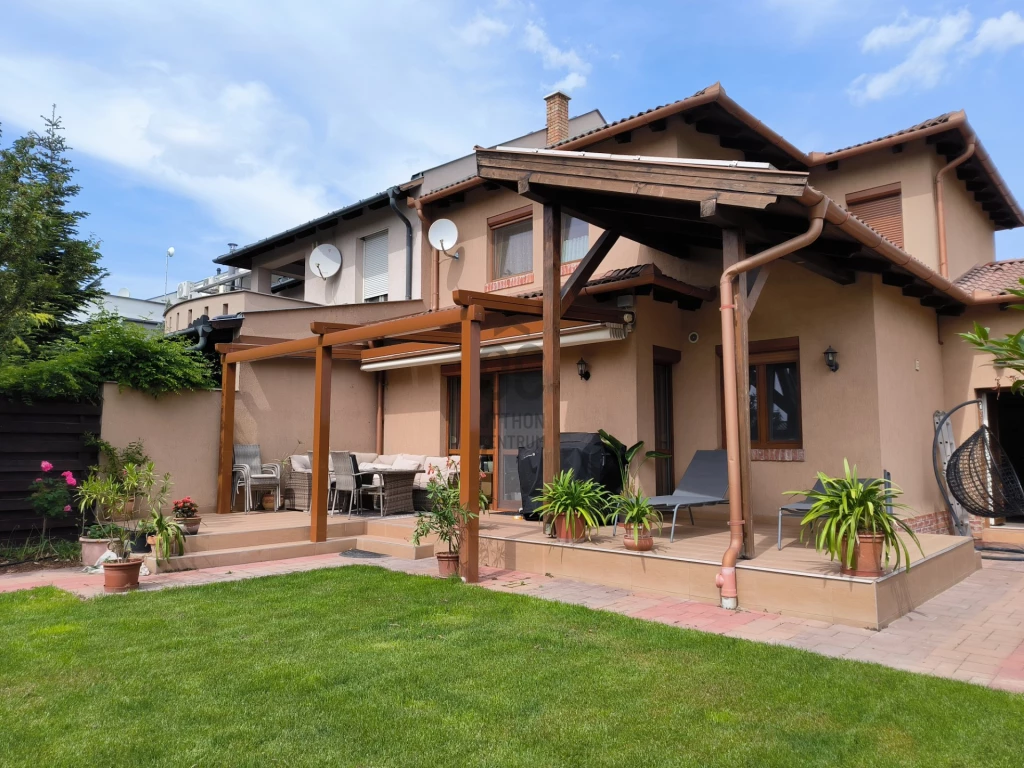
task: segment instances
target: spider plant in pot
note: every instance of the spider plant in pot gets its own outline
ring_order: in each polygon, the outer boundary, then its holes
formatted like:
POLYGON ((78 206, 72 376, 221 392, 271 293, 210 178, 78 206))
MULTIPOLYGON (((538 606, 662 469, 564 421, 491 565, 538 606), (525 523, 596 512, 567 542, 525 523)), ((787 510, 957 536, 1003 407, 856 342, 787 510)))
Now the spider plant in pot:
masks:
POLYGON ((832 560, 839 560, 842 574, 855 576, 880 577, 891 564, 897 571, 903 563, 910 569, 909 549, 899 534, 906 534, 922 550, 916 534, 907 523, 893 514, 893 510, 909 508, 896 500, 902 494, 902 490, 879 479, 866 480, 858 478, 856 465, 852 469, 844 458, 844 476, 832 478, 819 471, 818 477, 823 490, 791 491, 787 495, 802 495, 812 502, 811 508, 802 520, 801 541, 807 532, 811 532, 817 552, 827 552, 832 560))
MULTIPOLYGON (((461 491, 458 475, 452 474, 444 479, 434 467, 434 473, 428 483, 427 491, 430 510, 418 513, 412 540, 413 546, 419 546, 424 538, 434 536, 437 541, 447 545, 447 551, 435 552, 438 563, 439 575, 444 578, 450 577, 458 574, 460 552, 463 532, 469 521, 478 517, 477 513, 473 512, 461 503, 461 491)), ((486 508, 486 498, 481 494, 478 503, 481 509, 486 508)))
POLYGON ((662 513, 651 505, 649 500, 640 490, 633 493, 623 493, 613 498, 612 503, 618 519, 622 523, 624 530, 623 541, 626 549, 634 551, 652 551, 654 544, 652 530, 655 526, 660 530, 662 522, 662 513))
POLYGON ((656 459, 669 458, 672 454, 656 451, 647 451, 642 453, 645 442, 640 441, 628 447, 622 442, 601 428, 598 433, 602 443, 616 458, 619 468, 621 479, 621 491, 623 496, 635 493, 639 486, 638 477, 640 470, 649 459, 656 459))
POLYGON ((558 474, 553 481, 544 485, 542 492, 536 501, 540 502, 536 512, 552 521, 558 539, 566 541, 579 541, 602 524, 610 502, 609 494, 603 486, 593 480, 579 480, 574 478, 572 468, 558 474))
POLYGON ((177 522, 163 515, 158 509, 154 509, 149 519, 147 528, 149 532, 147 539, 151 547, 157 563, 168 560, 173 555, 183 554, 184 548, 184 534, 183 527, 177 522))

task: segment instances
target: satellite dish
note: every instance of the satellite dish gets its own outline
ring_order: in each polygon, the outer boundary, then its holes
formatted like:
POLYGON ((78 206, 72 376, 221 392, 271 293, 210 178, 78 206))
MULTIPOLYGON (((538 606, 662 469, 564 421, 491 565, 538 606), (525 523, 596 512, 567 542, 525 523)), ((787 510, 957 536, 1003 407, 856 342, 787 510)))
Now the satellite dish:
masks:
MULTIPOLYGON (((458 231, 456 225, 450 219, 439 219, 432 223, 428 231, 428 238, 432 247, 447 254, 456 245, 458 238, 458 231)), ((457 258, 457 254, 453 256, 457 258)))
POLYGON ((130 298, 130 293, 129 289, 125 287, 118 290, 118 297, 130 298))
POLYGON ((334 275, 340 270, 342 263, 342 258, 341 254, 336 247, 330 244, 322 244, 314 248, 308 259, 308 264, 312 273, 326 279, 334 275))

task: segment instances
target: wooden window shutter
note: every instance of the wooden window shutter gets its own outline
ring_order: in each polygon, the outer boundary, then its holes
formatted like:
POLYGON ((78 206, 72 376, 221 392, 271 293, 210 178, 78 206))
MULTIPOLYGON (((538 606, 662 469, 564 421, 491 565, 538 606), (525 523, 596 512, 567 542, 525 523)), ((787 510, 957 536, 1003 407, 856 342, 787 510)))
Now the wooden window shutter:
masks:
POLYGON ((363 239, 363 300, 367 300, 388 294, 388 232, 384 231, 363 239))
POLYGON ((904 248, 904 238, 902 216, 902 201, 900 183, 892 184, 852 193, 846 196, 847 207, 849 211, 873 228, 888 240, 900 248, 904 248))

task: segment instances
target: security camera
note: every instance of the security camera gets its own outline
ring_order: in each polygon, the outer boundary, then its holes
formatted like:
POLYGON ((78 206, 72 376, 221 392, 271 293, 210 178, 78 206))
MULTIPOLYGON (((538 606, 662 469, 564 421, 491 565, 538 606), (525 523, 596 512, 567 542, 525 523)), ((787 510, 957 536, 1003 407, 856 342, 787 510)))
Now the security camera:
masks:
POLYGON ((692 332, 688 335, 688 339, 690 343, 697 343, 699 340, 699 334, 696 332, 692 332))

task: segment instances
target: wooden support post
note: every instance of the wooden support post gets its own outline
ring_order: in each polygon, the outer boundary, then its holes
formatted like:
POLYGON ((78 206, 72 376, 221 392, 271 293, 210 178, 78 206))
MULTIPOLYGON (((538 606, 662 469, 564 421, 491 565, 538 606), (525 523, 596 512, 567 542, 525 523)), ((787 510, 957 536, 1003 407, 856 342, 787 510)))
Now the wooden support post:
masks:
POLYGON ((231 512, 231 503, 233 476, 233 454, 235 403, 235 392, 237 376, 237 363, 222 362, 222 407, 220 427, 220 444, 218 478, 217 505, 217 514, 227 514, 231 512))
MULTIPOLYGON (((480 462, 480 322, 468 315, 461 323, 461 392, 460 415, 460 503, 479 516, 480 462)), ((479 579, 479 517, 469 519, 462 533, 460 556, 460 572, 466 583, 477 583, 479 579)))
POLYGON ((550 483, 560 471, 560 358, 561 278, 562 235, 561 230, 561 209, 559 205, 545 204, 543 208, 543 347, 542 375, 543 441, 543 483, 550 483))
POLYGON ((323 345, 323 337, 321 337, 315 351, 315 372, 313 418, 313 443, 310 542, 326 542, 329 487, 329 463, 332 363, 331 347, 323 345))
MULTIPOLYGON (((737 388, 735 393, 724 393, 725 397, 736 396, 738 407, 740 468, 741 472, 741 501, 744 524, 744 557, 749 559, 755 556, 752 512, 750 495, 751 479, 751 451, 750 444, 751 426, 750 419, 748 319, 749 313, 747 308, 748 284, 746 273, 740 273, 734 282, 734 314, 736 346, 736 361, 723 361, 724 365, 735 364, 737 388)), ((725 228, 722 232, 723 244, 723 269, 746 258, 744 230, 725 228)))

